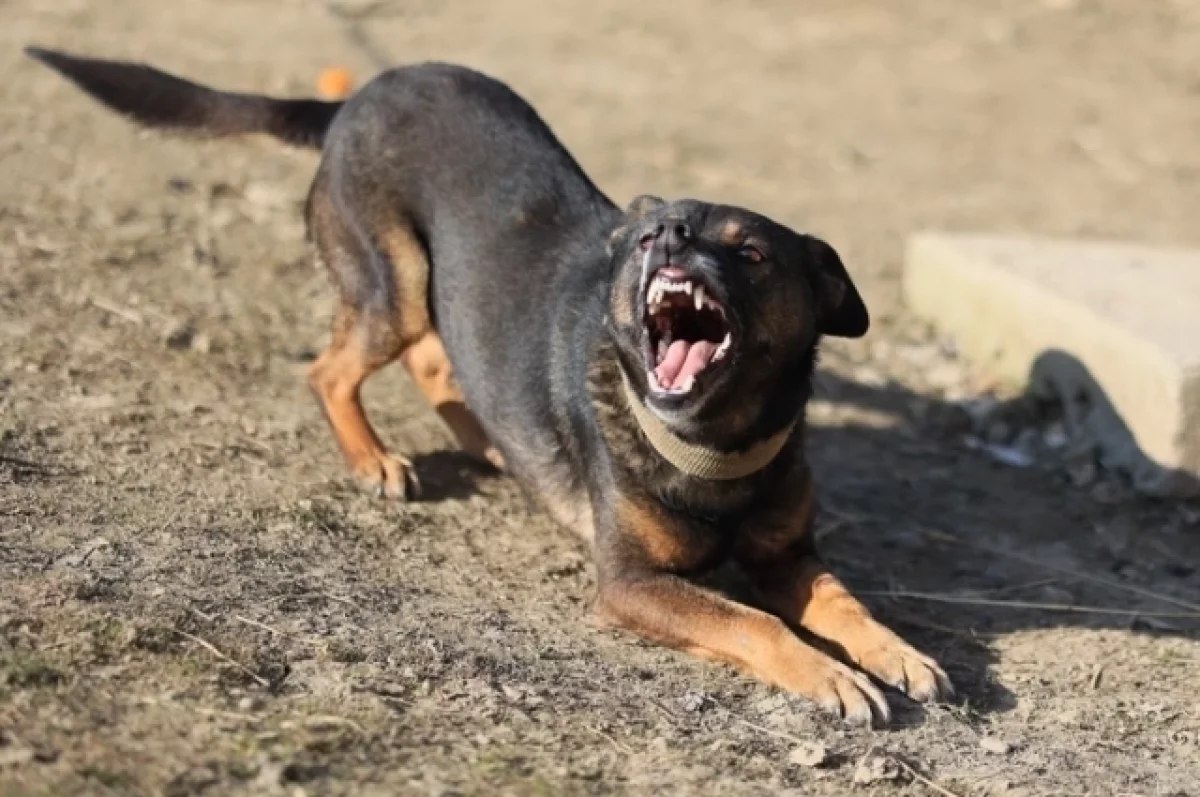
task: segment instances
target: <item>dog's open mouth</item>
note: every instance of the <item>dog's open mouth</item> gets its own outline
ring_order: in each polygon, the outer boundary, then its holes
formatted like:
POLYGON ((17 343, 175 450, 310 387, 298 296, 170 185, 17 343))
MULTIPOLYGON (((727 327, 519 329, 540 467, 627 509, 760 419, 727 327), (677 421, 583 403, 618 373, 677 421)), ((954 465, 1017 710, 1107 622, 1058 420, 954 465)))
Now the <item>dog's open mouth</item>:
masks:
POLYGON ((677 267, 667 266, 656 271, 647 288, 644 321, 646 332, 646 356, 650 388, 655 392, 673 395, 683 395, 691 392, 700 376, 727 356, 732 340, 732 332, 724 307, 703 283, 677 267))

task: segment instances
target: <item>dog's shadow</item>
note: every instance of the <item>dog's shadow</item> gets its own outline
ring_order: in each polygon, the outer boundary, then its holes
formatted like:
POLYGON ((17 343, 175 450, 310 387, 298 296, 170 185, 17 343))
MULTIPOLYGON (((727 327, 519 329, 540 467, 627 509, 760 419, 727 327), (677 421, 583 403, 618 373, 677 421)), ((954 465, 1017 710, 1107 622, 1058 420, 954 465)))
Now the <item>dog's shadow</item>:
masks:
POLYGON ((493 467, 457 450, 436 450, 412 456, 412 461, 419 480, 419 499, 423 501, 434 501, 464 499, 480 493, 487 482, 498 478, 502 475, 493 467))

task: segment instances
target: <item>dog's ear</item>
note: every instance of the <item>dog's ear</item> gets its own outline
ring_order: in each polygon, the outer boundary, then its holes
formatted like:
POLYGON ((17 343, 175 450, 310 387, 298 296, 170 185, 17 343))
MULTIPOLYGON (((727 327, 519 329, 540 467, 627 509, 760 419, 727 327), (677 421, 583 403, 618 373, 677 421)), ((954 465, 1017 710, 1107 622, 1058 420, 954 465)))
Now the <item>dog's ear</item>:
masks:
POLYGON ((666 204, 664 200, 657 196, 645 194, 635 197, 626 208, 624 217, 620 224, 616 227, 610 235, 606 247, 607 253, 611 256, 615 250, 617 242, 628 230, 631 225, 643 219, 648 215, 666 204))
POLYGON ((666 204, 665 200, 655 195, 643 194, 632 199, 626 208, 625 212, 627 220, 638 220, 644 217, 650 213, 662 207, 666 204))
POLYGON ((813 263, 814 287, 817 303, 817 329, 820 334, 839 337, 856 338, 865 334, 869 326, 869 317, 867 309, 838 254, 828 243, 811 236, 806 236, 810 255, 813 263))

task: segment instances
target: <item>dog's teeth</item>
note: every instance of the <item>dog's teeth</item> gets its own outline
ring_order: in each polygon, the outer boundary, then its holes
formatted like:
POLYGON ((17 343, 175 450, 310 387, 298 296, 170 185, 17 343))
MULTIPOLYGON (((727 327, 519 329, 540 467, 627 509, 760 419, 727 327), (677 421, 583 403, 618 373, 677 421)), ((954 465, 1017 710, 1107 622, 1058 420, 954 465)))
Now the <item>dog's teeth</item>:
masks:
POLYGON ((715 352, 712 357, 712 361, 718 360, 724 357, 731 343, 731 337, 730 333, 727 333, 715 352))
POLYGON ((693 294, 694 306, 696 311, 699 312, 705 304, 705 290, 703 285, 697 285, 693 294))
POLYGON ((680 385, 676 386, 672 389, 672 392, 681 393, 686 393, 691 391, 695 381, 695 376, 688 376, 684 382, 680 385))

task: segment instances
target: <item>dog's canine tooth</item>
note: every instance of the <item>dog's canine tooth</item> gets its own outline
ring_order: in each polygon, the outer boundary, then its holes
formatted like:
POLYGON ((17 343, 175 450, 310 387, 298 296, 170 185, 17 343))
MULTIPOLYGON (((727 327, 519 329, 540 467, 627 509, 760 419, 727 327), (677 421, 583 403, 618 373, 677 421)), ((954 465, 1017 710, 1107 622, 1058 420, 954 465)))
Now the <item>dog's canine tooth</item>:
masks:
POLYGON ((710 361, 716 361, 724 357, 731 343, 731 334, 727 332, 724 338, 712 356, 710 361))
POLYGON ((705 289, 703 285, 697 285, 694 290, 693 296, 695 309, 697 312, 701 310, 705 303, 705 289))

